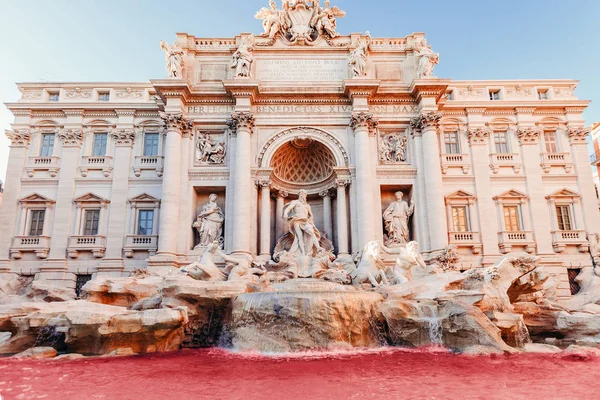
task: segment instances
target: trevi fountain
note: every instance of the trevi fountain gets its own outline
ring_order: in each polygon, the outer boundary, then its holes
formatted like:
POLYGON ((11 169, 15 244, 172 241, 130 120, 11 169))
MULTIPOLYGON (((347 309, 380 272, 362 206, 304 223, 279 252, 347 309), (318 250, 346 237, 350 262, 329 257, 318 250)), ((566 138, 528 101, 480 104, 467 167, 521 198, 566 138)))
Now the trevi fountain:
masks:
MULTIPOLYGON (((384 194, 389 200, 377 215, 383 235, 361 236, 374 213, 361 211, 361 192, 350 202, 357 234, 349 250, 341 235, 349 229, 344 215, 332 215, 331 203, 316 204, 314 188, 295 187, 277 205, 273 223, 276 241, 266 252, 241 251, 233 245, 238 231, 251 230, 244 199, 222 202, 225 191, 206 192, 195 221, 167 226, 195 233, 191 259, 177 265, 152 256, 147 266, 115 275, 98 273, 76 293, 70 288, 20 273, 4 273, 0 282, 0 353, 10 358, 0 360, 0 393, 7 398, 34 383, 27 378, 33 376, 48 380, 64 372, 65 379, 44 383, 52 393, 93 398, 96 391, 104 398, 139 398, 134 386, 146 387, 141 375, 155 376, 160 385, 142 396, 146 398, 170 398, 178 391, 180 398, 261 398, 260 381, 268 393, 294 398, 351 397, 366 388, 374 398, 447 398, 486 388, 482 381, 499 379, 506 385, 482 398, 524 398, 518 387, 528 379, 565 378, 559 364, 580 360, 593 362, 569 364, 578 381, 592 383, 600 351, 600 244, 593 234, 583 256, 590 260, 574 279, 580 290, 572 296, 557 296, 557 278, 528 245, 507 250, 490 262, 470 267, 463 257, 473 257, 482 249, 470 244, 468 256, 463 245, 448 244, 434 252, 434 240, 425 233, 434 225, 418 222, 426 213, 432 220, 431 197, 437 193, 417 187, 393 186, 384 194), (303 368, 311 372, 314 386, 293 378, 303 368), (430 387, 430 397, 416 395, 422 385, 430 387), (449 383, 452 389, 437 390, 435 383, 449 383), (447 382, 450 370, 462 384, 447 382), (422 237, 428 242, 424 253, 419 241, 422 237), (101 374, 113 376, 105 383, 101 374), (330 220, 338 221, 334 231, 330 220)), ((336 20, 345 14, 338 7, 300 0, 263 8, 256 16, 263 21, 264 34, 242 37, 232 55, 230 69, 237 84, 253 77, 253 50, 273 46, 332 46, 343 49, 343 38, 336 31, 336 20), (302 20, 307 9, 314 18, 302 20)), ((359 81, 367 77, 369 47, 380 43, 366 35, 357 35, 347 55, 348 73, 359 81)), ((379 161, 384 168, 406 162, 410 156, 407 136, 381 135, 379 161)), ((211 167, 228 159, 226 142, 204 133, 197 138, 198 163, 211 167)), ((415 42, 417 77, 427 83, 440 56, 415 42)), ((163 43, 170 79, 181 79, 184 62, 182 49, 163 43)), ((345 186, 356 178, 356 190, 370 191, 359 166, 346 177, 341 173, 331 187, 345 198, 345 186)), ((296 135, 287 145, 300 150, 313 145, 313 152, 330 151, 311 135, 296 135)), ((535 398, 566 398, 575 390, 569 381, 557 390, 540 385, 535 398)), ((242 128, 253 116, 237 114, 228 125, 240 141, 242 128)), ((436 115, 412 123, 412 129, 428 129, 436 115)), ((353 123, 371 129, 365 113, 353 116, 353 123)), ((248 185, 238 170, 232 184, 248 185)), ((23 391, 18 398, 38 398, 23 391)), ((341 196, 335 204, 343 208, 341 196)))

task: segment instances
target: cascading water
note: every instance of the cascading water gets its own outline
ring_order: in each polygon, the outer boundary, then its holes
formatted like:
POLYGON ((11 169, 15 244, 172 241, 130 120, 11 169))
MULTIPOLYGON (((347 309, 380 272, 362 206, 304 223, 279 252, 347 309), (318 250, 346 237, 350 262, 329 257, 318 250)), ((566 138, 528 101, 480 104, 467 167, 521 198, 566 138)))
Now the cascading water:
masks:
POLYGON ((418 309, 419 316, 418 314, 419 319, 427 323, 428 327, 429 340, 432 346, 443 346, 443 324, 442 326, 443 318, 439 314, 439 308, 437 304, 427 304, 423 303, 418 309))

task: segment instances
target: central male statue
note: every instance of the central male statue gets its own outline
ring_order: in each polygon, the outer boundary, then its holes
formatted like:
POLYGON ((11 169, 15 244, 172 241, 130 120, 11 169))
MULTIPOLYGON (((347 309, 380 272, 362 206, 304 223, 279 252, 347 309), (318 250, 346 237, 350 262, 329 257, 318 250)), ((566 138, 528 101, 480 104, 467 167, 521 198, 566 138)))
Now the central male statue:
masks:
POLYGON ((415 206, 413 197, 410 205, 405 201, 403 199, 403 193, 400 191, 395 193, 396 201, 392 202, 382 215, 385 222, 385 227, 388 233, 388 239, 385 246, 395 246, 407 244, 409 240, 408 218, 413 214, 415 206))
POLYGON ((304 190, 300 190, 298 200, 294 200, 287 204, 283 213, 283 218, 288 221, 290 228, 290 232, 294 235, 294 240, 289 252, 293 254, 299 249, 302 255, 313 256, 313 247, 318 252, 325 250, 319 245, 320 238, 320 234, 314 224, 312 211, 310 206, 307 202, 307 192, 304 190))

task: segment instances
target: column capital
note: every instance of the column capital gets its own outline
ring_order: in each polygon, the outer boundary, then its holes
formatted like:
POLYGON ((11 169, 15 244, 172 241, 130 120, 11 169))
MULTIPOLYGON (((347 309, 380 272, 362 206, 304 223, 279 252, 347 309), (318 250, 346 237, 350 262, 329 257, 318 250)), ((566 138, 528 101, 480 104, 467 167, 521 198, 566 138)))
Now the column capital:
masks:
POLYGON ((58 134, 58 138, 63 142, 63 147, 81 147, 83 140, 83 133, 82 129, 72 129, 68 128, 66 129, 61 129, 58 134))
POLYGON ((424 131, 433 129, 437 132, 439 127, 439 123, 442 117, 442 113, 440 112, 431 111, 422 113, 418 116, 411 119, 410 122, 411 132, 412 136, 422 136, 424 131))
POLYGON ((359 129, 368 129, 370 134, 374 133, 378 125, 378 120, 374 118, 374 114, 370 112, 354 112, 351 117, 350 125, 355 131, 359 129))
POLYGON ((331 194, 329 189, 326 190, 323 190, 319 192, 319 196, 324 198, 326 197, 330 197, 333 195, 331 194))
POLYGON ((351 181, 349 178, 339 178, 335 180, 335 183, 338 188, 340 187, 344 187, 350 185, 351 181))
POLYGON ((537 127, 518 127, 517 134, 520 145, 534 145, 539 143, 539 138, 541 133, 541 129, 537 127))
POLYGON ((168 131, 174 131, 178 132, 183 135, 188 133, 193 128, 193 122, 184 118, 182 112, 164 112, 160 111, 159 114, 165 125, 168 131))
POLYGON ((31 137, 31 133, 30 129, 17 129, 13 130, 5 130, 5 134, 11 142, 11 147, 28 147, 30 143, 31 137))
POLYGON ((254 114, 250 112, 235 112, 231 114, 231 119, 227 121, 228 126, 234 136, 239 129, 247 129, 251 134, 255 125, 255 121, 254 114))
POLYGON ((272 183, 271 180, 267 179, 259 179, 255 181, 255 184, 260 188, 270 188, 272 183))
POLYGON ((467 131, 467 135, 469 142, 470 146, 477 145, 484 145, 488 143, 488 139, 490 134, 490 130, 486 127, 479 127, 477 128, 469 128, 467 131))
POLYGON ((587 137, 591 131, 583 127, 570 127, 570 125, 567 129, 567 134, 569 138, 571 145, 582 144, 587 144, 587 137))
POLYGON ((131 147, 134 143, 136 135, 135 129, 113 129, 110 134, 114 141, 116 146, 127 146, 131 147))

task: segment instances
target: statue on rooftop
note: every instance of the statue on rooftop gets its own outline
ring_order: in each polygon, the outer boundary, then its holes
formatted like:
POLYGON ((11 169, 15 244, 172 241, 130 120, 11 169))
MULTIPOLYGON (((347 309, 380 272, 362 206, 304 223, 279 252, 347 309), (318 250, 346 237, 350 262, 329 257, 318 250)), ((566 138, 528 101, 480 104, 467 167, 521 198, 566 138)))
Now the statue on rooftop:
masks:
POLYGON ((432 77, 434 66, 439 63, 439 54, 432 51, 427 45, 425 39, 423 39, 418 47, 419 50, 417 58, 418 56, 417 78, 425 78, 432 77))
POLYGON ((234 54, 232 59, 231 68, 235 70, 235 78, 250 78, 251 72, 251 66, 253 62, 253 57, 252 53, 253 47, 253 39, 255 39, 251 36, 242 38, 240 46, 234 54))
POLYGON ((354 78, 361 78, 367 76, 367 53, 370 43, 370 38, 367 34, 367 39, 360 39, 357 48, 350 53, 349 60, 348 62, 351 69, 353 79, 354 78))
POLYGON ((165 41, 161 40, 160 43, 161 48, 165 53, 165 57, 167 65, 166 68, 170 78, 183 78, 183 68, 184 62, 183 58, 184 52, 175 43, 173 46, 169 46, 165 41))

